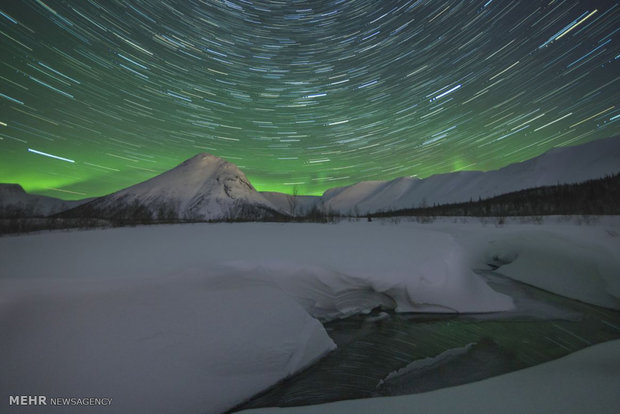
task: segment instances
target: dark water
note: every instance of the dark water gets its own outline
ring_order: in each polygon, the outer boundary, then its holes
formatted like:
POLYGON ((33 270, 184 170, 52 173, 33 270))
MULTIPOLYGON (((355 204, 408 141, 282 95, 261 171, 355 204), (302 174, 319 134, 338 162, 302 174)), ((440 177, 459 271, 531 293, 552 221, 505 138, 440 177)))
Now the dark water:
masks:
POLYGON ((337 349, 309 368, 287 379, 236 408, 235 410, 273 406, 291 406, 317 404, 340 400, 418 393, 471 382, 535 365, 564 356, 588 346, 620 337, 620 313, 558 296, 506 278, 490 271, 478 271, 496 291, 508 294, 514 298, 517 310, 509 312, 470 315, 398 314, 377 311, 369 315, 360 315, 324 324, 327 331, 337 345, 337 349))

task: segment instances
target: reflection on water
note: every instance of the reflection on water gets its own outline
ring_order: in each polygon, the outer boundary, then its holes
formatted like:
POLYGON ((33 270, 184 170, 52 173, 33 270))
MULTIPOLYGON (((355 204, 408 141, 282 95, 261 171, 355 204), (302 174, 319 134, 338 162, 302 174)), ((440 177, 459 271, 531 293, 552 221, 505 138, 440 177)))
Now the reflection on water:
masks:
POLYGON ((235 409, 242 409, 273 406, 290 406, 316 404, 339 400, 417 393, 467 383, 538 364, 558 358, 588 346, 620 337, 620 313, 561 297, 503 277, 496 273, 481 270, 479 274, 496 290, 514 297, 517 309, 511 312, 468 315, 398 314, 376 311, 369 315, 358 315, 342 320, 329 322, 324 325, 338 348, 313 366, 291 377, 235 409))

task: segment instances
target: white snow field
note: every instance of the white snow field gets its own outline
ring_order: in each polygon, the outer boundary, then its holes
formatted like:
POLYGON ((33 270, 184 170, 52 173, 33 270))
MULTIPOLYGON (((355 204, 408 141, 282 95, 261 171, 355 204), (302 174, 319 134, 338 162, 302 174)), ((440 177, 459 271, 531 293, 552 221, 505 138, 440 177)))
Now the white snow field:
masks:
MULTIPOLYGON (((513 309, 512 299, 491 289, 472 269, 487 268, 487 263, 502 265, 497 272, 590 303, 619 309, 620 245, 620 221, 611 217, 589 227, 570 223, 485 225, 477 221, 451 223, 446 220, 428 224, 382 221, 327 224, 257 223, 168 225, 83 231, 42 233, 0 238, 0 388, 4 402, 11 395, 45 395, 51 397, 112 397, 113 412, 210 413, 222 412, 317 360, 335 347, 318 320, 335 319, 381 306, 401 312, 492 312, 513 309)), ((71 407, 48 407, 47 412, 71 412, 71 407)), ((20 413, 36 411, 36 407, 8 407, 20 413)), ((101 412, 112 412, 108 407, 100 407, 101 412)))
POLYGON ((482 414, 547 414, 551 413, 574 414, 594 413, 601 414, 617 414, 620 403, 620 340, 615 340, 590 347, 562 358, 533 367, 469 384, 413 395, 342 401, 328 404, 290 408, 268 408, 240 411, 245 414, 311 414, 319 413, 342 414, 407 414, 414 413, 437 414, 471 413, 482 414))
MULTIPOLYGON (((223 275, 210 277, 206 274, 191 271, 166 278, 149 279, 135 283, 113 276, 105 282, 81 279, 32 279, 23 283, 3 280, 0 304, 0 327, 2 334, 0 360, 2 400, 2 413, 10 396, 23 395, 76 398, 93 397, 113 399, 110 407, 87 407, 98 412, 139 413, 220 413, 311 363, 335 347, 320 322, 308 315, 297 303, 272 287, 223 275)), ((49 407, 43 411, 53 413, 84 412, 84 407, 49 407)), ((42 408, 13 406, 14 413, 41 412, 42 408)))

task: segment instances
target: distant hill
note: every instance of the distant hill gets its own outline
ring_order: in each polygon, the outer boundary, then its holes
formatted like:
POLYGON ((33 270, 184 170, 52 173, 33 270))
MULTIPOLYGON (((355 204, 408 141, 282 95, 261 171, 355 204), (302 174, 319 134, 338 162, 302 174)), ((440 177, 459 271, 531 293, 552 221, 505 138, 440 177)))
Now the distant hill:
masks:
POLYGON ((46 196, 27 194, 19 184, 0 184, 0 218, 29 217, 46 217, 77 206, 90 200, 68 201, 46 196))
POLYGON ((376 213, 377 217, 408 216, 467 216, 488 217, 563 215, 615 215, 620 214, 620 174, 573 184, 565 184, 532 188, 509 193, 490 198, 460 203, 455 203, 376 213))
POLYGON ((242 171, 235 165, 215 156, 203 153, 190 158, 174 168, 151 179, 103 197, 91 200, 65 201, 47 197, 26 194, 20 186, 13 184, 0 184, 0 217, 25 217, 57 215, 66 218, 94 218, 136 222, 187 220, 215 221, 226 220, 256 220, 282 218, 289 216, 317 215, 318 212, 345 215, 363 215, 421 207, 482 200, 525 189, 582 182, 620 173, 620 136, 575 146, 555 148, 533 159, 488 172, 468 171, 435 175, 424 179, 403 177, 388 181, 369 181, 327 190, 322 196, 295 196, 274 192, 257 192, 242 171))
POLYGON ((388 181, 375 181, 361 182, 350 186, 328 189, 317 202, 323 210, 337 212, 343 214, 362 214, 418 207, 424 204, 429 205, 462 202, 487 198, 524 189, 559 184, 576 183, 599 178, 620 172, 620 136, 594 141, 576 146, 556 148, 532 159, 496 170, 486 172, 474 171, 467 171, 436 175, 423 179, 404 177, 388 181))

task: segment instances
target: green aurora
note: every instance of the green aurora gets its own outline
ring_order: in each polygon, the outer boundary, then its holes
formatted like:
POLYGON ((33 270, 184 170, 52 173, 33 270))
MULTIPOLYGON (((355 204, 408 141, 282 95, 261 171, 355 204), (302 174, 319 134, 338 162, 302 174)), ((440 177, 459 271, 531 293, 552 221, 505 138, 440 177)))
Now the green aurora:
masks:
POLYGON ((67 199, 101 196, 158 175, 199 152, 210 152, 239 166, 258 190, 317 195, 330 188, 367 180, 387 180, 402 176, 421 177, 461 170, 490 170, 534 157, 553 147, 578 144, 620 133, 618 28, 620 24, 620 8, 616 1, 383 1, 176 1, 168 0, 52 1, 7 1, 0 6, 0 51, 0 182, 21 184, 26 191, 67 199), (52 158, 28 149, 64 158, 52 158))

